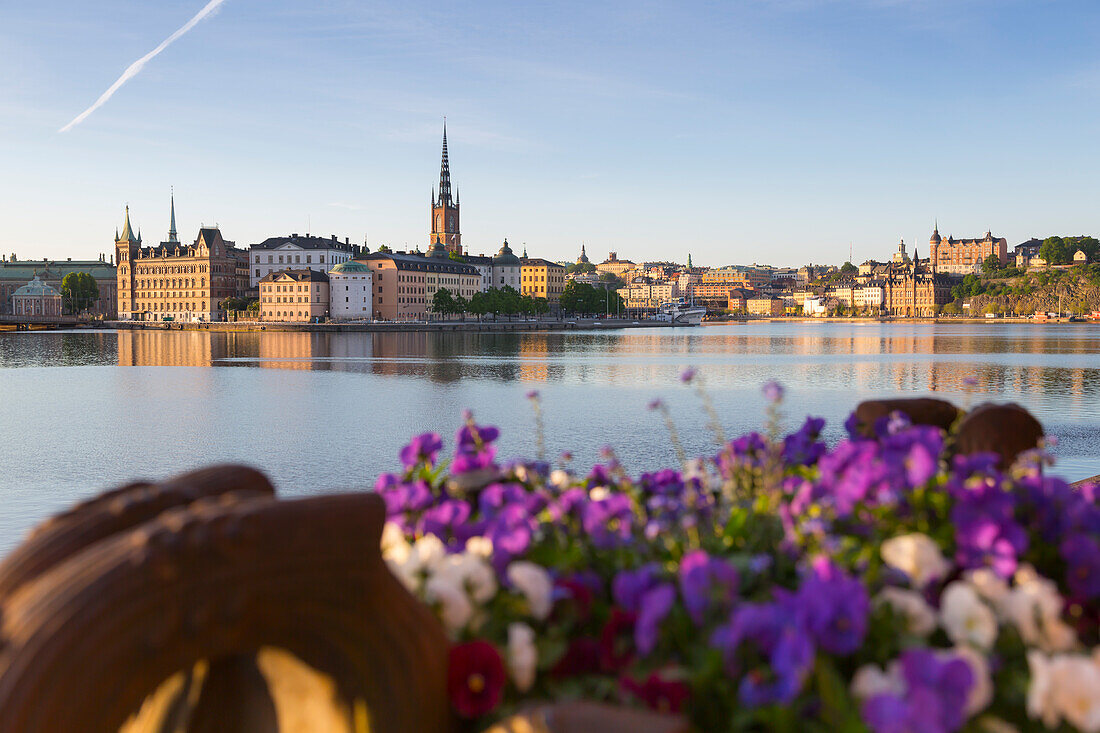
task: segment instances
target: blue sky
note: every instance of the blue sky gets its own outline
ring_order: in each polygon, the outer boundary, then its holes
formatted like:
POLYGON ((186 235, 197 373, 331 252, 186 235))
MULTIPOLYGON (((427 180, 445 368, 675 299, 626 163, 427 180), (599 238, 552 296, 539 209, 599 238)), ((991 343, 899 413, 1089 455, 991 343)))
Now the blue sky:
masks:
POLYGON ((463 196, 463 241, 473 253, 495 251, 504 236, 533 255, 572 260, 584 240, 595 259, 612 250, 632 259, 693 259, 697 264, 838 262, 888 256, 901 236, 924 252, 934 216, 944 235, 981 236, 988 228, 1015 244, 1033 235, 1098 233, 1100 110, 1100 3, 1047 0, 727 0, 723 2, 483 2, 226 0, 220 9, 162 51, 100 108, 68 132, 57 132, 107 89, 127 67, 196 15, 205 0, 39 0, 4 4, 0 18, 0 252, 26 257, 91 257, 109 251, 126 202, 148 241, 160 241, 168 228, 168 188, 175 186, 180 238, 193 239, 200 224, 219 223, 225 237, 246 245, 276 235, 304 231, 399 247, 427 246, 429 193, 438 178, 441 119, 447 115, 453 179, 463 196))

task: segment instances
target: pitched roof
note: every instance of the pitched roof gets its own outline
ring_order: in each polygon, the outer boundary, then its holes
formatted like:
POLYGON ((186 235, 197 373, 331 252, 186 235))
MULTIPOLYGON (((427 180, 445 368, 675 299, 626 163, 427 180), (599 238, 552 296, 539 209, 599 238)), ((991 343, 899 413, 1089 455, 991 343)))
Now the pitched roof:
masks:
POLYGON ((329 238, 309 236, 290 235, 282 237, 271 237, 259 243, 250 245, 252 249, 272 250, 289 245, 305 250, 333 249, 347 251, 351 251, 351 244, 339 241, 335 237, 329 238))
POLYGON ((562 269, 566 269, 566 266, 540 258, 522 258, 521 261, 523 265, 545 266, 562 269))
POLYGON ((325 272, 308 269, 298 270, 289 269, 272 272, 262 278, 259 282, 291 281, 300 282, 329 282, 329 277, 325 272))
POLYGON ((377 252, 357 257, 358 261, 392 260, 398 270, 419 271, 446 272, 456 274, 462 274, 480 277, 480 272, 472 265, 442 258, 428 258, 422 255, 377 252))

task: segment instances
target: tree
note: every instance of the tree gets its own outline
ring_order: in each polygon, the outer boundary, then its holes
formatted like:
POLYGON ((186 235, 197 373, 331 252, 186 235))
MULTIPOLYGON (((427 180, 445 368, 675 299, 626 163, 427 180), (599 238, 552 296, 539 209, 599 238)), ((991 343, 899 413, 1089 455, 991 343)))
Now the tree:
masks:
POLYGON ((451 251, 448 255, 449 259, 460 263, 464 263, 465 261, 464 257, 459 253, 455 251, 451 251))
POLYGON ((582 312, 583 303, 583 292, 582 288, 589 288, 590 286, 578 283, 574 280, 570 280, 566 284, 560 297, 559 303, 563 311, 570 313, 577 313, 582 312))
POLYGON ((566 270, 567 274, 582 273, 587 273, 596 271, 596 266, 590 263, 575 263, 567 266, 566 270))
POLYGON ((853 265, 850 261, 846 261, 841 267, 839 271, 842 275, 854 275, 859 271, 857 266, 853 265))
POLYGON ((491 311, 491 307, 490 298, 488 292, 477 292, 471 298, 468 305, 468 311, 478 316, 479 319, 491 311))
POLYGON ((441 315, 449 315, 458 312, 453 295, 449 289, 445 288, 441 288, 435 291, 430 306, 430 310, 434 313, 441 315))
POLYGON ((465 315, 465 313, 469 312, 469 308, 470 304, 468 300, 460 294, 454 296, 455 312, 457 314, 465 315))
POLYGON ((388 245, 380 245, 377 251, 380 253, 392 253, 391 249, 388 245))
POLYGON ((999 256, 995 254, 990 254, 982 263, 981 267, 983 274, 990 276, 997 272, 1001 267, 1001 262, 999 256))
POLYGON ((1045 239, 1040 247, 1039 256, 1050 265, 1068 264, 1072 257, 1072 253, 1069 253, 1065 241, 1060 237, 1056 236, 1052 236, 1045 239))
POLYGON ((61 294, 67 310, 72 314, 78 313, 90 308, 99 297, 99 290, 97 282, 90 274, 83 272, 70 272, 63 277, 61 284, 61 294))

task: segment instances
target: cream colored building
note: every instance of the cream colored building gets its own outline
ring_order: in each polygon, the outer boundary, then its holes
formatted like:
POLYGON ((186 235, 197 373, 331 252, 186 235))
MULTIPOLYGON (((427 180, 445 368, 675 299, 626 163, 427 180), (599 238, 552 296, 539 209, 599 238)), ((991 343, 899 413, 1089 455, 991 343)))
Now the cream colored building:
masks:
POLYGON ((356 261, 348 261, 336 265, 329 271, 330 317, 335 320, 371 320, 373 313, 373 272, 366 264, 356 261))
POLYGON ((328 317, 330 301, 330 287, 328 274, 320 271, 306 269, 304 270, 285 270, 268 274, 259 280, 260 306, 260 320, 272 322, 310 322, 328 317))
POLYGON ((62 296, 57 290, 40 280, 36 273, 34 278, 28 283, 15 290, 11 297, 13 314, 17 316, 46 317, 62 315, 62 296))
POLYGON ((770 316, 774 317, 784 315, 785 309, 783 300, 779 298, 762 297, 748 299, 746 304, 748 313, 751 315, 770 316))

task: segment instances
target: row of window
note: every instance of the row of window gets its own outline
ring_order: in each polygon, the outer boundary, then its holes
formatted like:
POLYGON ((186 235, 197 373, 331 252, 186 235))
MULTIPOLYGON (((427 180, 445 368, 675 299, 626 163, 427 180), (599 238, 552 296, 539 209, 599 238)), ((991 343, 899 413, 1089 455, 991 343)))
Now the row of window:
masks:
MULTIPOLYGON (((302 255, 298 254, 293 256, 293 262, 290 255, 285 255, 285 263, 284 260, 284 255, 278 255, 278 264, 302 264, 302 255)), ((336 264, 347 260, 349 256, 342 256, 334 254, 329 259, 330 264, 336 264)), ((274 259, 275 255, 268 254, 267 257, 267 264, 275 264, 274 259)), ((312 264, 312 254, 305 254, 305 264, 312 264)), ((325 254, 318 254, 318 264, 325 264, 325 254)), ((255 264, 261 264, 261 255, 255 255, 255 264)))

